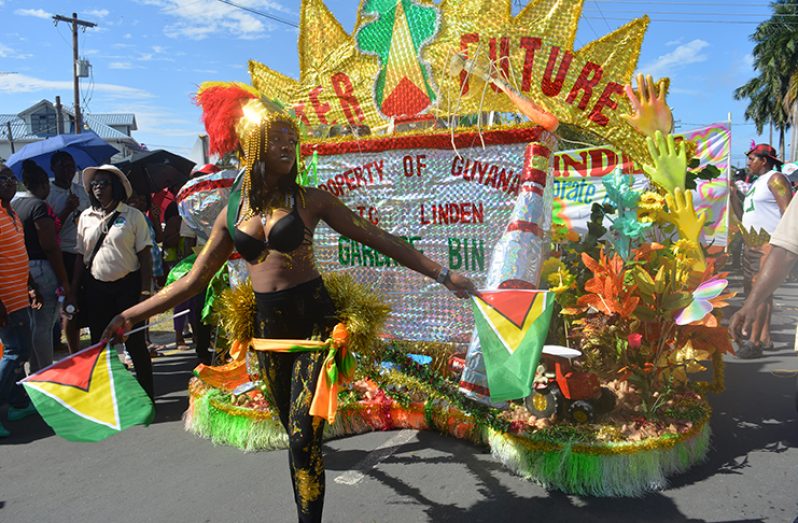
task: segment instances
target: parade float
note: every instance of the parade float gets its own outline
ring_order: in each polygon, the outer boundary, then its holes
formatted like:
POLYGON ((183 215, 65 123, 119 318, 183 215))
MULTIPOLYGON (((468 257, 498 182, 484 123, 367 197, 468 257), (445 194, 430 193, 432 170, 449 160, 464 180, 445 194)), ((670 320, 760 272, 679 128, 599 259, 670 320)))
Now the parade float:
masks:
MULTIPOLYGON (((402 428, 433 430, 485 446, 508 468, 551 489, 596 496, 638 495, 666 486, 668 477, 700 462, 708 453, 710 407, 705 394, 723 389, 723 353, 732 350, 726 330, 719 325, 726 283, 716 248, 726 242, 726 180, 723 175, 729 144, 729 129, 718 125, 673 138, 671 111, 664 102, 668 82, 638 79, 637 92, 630 87, 648 20, 642 17, 575 51, 573 46, 583 3, 577 0, 535 0, 513 16, 510 0, 362 0, 352 35, 346 33, 321 0, 303 0, 299 36, 300 77, 297 81, 250 60, 251 85, 214 83, 201 85, 197 100, 206 112, 217 101, 216 90, 234 88, 243 96, 243 118, 254 103, 291 114, 302 127, 303 182, 334 194, 361 216, 404 239, 430 257, 471 277, 483 290, 469 302, 456 299, 441 286, 398 266, 396 262, 321 225, 315 233, 315 255, 342 321, 330 340, 308 341, 330 351, 316 394, 328 400, 317 413, 328 420, 328 437, 402 428), (573 136, 590 137, 594 146, 574 150, 566 148, 573 136)), ((255 303, 251 288, 245 281, 224 291, 208 315, 232 343, 220 349, 219 365, 198 367, 190 384, 186 429, 215 442, 250 450, 284 449, 288 441, 270 404, 251 349, 271 340, 252 340, 255 303)), ((209 225, 202 184, 184 197, 180 210, 209 225)))

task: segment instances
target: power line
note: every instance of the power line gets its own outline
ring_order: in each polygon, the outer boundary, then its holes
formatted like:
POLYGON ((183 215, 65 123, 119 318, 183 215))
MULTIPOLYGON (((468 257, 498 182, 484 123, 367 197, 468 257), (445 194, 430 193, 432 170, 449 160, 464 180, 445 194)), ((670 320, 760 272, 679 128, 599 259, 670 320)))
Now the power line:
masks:
MULTIPOLYGON (((668 23, 706 24, 722 24, 726 25, 730 24, 741 25, 757 25, 761 23, 761 21, 747 21, 725 20, 700 20, 678 19, 651 18, 651 22, 668 23)), ((615 18, 611 17, 604 19, 616 21, 629 22, 629 18, 615 18)), ((599 20, 602 18, 596 17, 582 16, 583 19, 588 19, 599 20)))
MULTIPOLYGON (((700 16, 725 16, 750 17, 769 16, 773 18, 785 18, 798 17, 798 13, 792 14, 779 14, 775 13, 768 15, 760 13, 759 14, 749 13, 708 12, 676 11, 645 11, 644 14, 651 15, 677 15, 700 16)), ((623 9, 609 11, 614 14, 629 13, 640 13, 640 11, 623 9)), ((603 12, 599 11, 603 18, 603 12)))
POLYGON ((593 0, 596 2, 616 4, 627 4, 651 6, 652 5, 682 5, 708 7, 719 7, 726 8, 736 6, 754 8, 771 8, 771 1, 758 5, 751 2, 741 2, 737 3, 727 2, 702 2, 680 1, 654 2, 642 0, 593 0))
MULTIPOLYGON (((629 21, 624 18, 606 17, 599 4, 622 4, 648 6, 656 5, 661 6, 672 6, 676 5, 727 8, 736 6, 738 7, 772 9, 770 2, 757 5, 750 2, 740 3, 691 2, 686 1, 653 2, 642 0, 592 0, 599 13, 600 17, 582 16, 585 20, 603 20, 610 30, 609 21, 629 21)), ((781 18, 798 17, 798 13, 794 14, 788 13, 757 13, 700 12, 678 11, 650 11, 643 14, 651 15, 702 16, 749 17, 769 16, 773 18, 781 18)), ((238 4, 230 0, 216 0, 222 3, 291 27, 298 28, 298 23, 252 8, 238 4)), ((758 24, 762 21, 738 20, 707 20, 655 18, 651 21, 667 23, 716 24, 758 24)), ((634 12, 636 11, 628 10, 611 10, 612 13, 634 12)))
POLYGON ((225 4, 248 12, 295 28, 299 28, 298 23, 283 19, 274 15, 267 13, 251 8, 237 4, 229 0, 216 0, 225 4))
POLYGON ((613 31, 609 23, 605 17, 603 12, 599 4, 596 0, 593 0, 596 7, 605 23, 605 24, 609 31, 613 31))

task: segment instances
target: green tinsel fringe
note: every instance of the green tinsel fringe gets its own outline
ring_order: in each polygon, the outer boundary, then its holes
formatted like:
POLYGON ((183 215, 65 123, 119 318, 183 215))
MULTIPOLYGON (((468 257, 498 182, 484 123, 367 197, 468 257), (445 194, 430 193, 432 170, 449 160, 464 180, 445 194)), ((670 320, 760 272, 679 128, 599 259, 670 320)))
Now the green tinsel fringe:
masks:
POLYGON ((243 411, 241 415, 234 415, 227 411, 220 410, 214 406, 214 401, 225 402, 225 394, 215 390, 210 390, 190 399, 190 407, 184 420, 186 430, 202 437, 210 439, 214 444, 234 446, 245 451, 270 450, 287 448, 288 444, 287 436, 278 419, 256 419, 248 416, 243 411))
MULTIPOLYGON (((288 448, 288 439, 282 426, 277 418, 267 419, 252 417, 247 409, 241 409, 241 415, 234 415, 228 410, 236 408, 229 405, 228 396, 210 388, 191 395, 188 409, 184 416, 184 426, 187 431, 204 438, 209 439, 215 444, 232 446, 248 452, 288 448), (221 410, 213 404, 227 404, 227 410, 221 410)), ((364 416, 355 411, 350 411, 343 415, 338 416, 334 425, 325 425, 324 439, 331 439, 383 429, 371 425, 364 416)))
POLYGON ((490 429, 488 437, 492 455, 517 474, 539 483, 547 489, 556 489, 572 494, 606 497, 636 497, 667 486, 667 477, 683 471, 704 460, 709 449, 710 429, 707 421, 694 436, 668 448, 657 448, 613 454, 593 454, 572 452, 570 446, 554 451, 529 450, 500 433, 490 429))
POLYGON ((356 412, 350 412, 345 415, 338 415, 333 425, 325 424, 324 439, 332 439, 374 431, 375 427, 371 426, 365 418, 365 417, 356 412))
MULTIPOLYGON (((557 489, 567 493, 602 497, 639 496, 667 486, 667 476, 685 471, 705 459, 709 448, 710 432, 708 418, 697 426, 693 435, 679 438, 673 445, 665 437, 647 444, 610 443, 598 448, 599 452, 574 451, 571 445, 525 441, 522 437, 505 433, 477 422, 473 417, 464 415, 438 399, 429 399, 422 407, 418 404, 414 408, 423 408, 425 422, 418 429, 434 430, 479 444, 488 444, 494 457, 517 474, 539 483, 548 489, 557 489)), ((186 429, 217 444, 230 445, 246 451, 281 449, 287 447, 287 438, 279 420, 230 404, 229 396, 213 389, 207 389, 198 380, 190 388, 189 408, 185 416, 186 429)), ((324 439, 336 438, 378 430, 388 430, 402 427, 386 417, 380 405, 369 407, 354 403, 340 408, 335 424, 325 426, 324 439)))

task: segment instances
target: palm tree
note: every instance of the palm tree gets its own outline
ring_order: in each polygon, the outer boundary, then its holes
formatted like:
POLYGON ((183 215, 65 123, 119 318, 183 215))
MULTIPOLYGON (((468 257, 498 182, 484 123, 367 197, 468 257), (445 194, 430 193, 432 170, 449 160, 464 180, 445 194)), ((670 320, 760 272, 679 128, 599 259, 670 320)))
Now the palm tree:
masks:
POLYGON ((755 45, 753 50, 754 66, 759 75, 734 91, 735 99, 749 99, 749 105, 745 112, 745 120, 753 120, 760 134, 766 124, 771 124, 779 131, 779 144, 782 158, 784 154, 784 140, 786 131, 797 126, 795 105, 798 92, 798 36, 798 0, 779 0, 771 4, 774 12, 771 18, 758 25, 751 38, 755 45))
POLYGON ((784 109, 790 116, 790 121, 792 129, 792 134, 790 146, 791 156, 790 161, 798 161, 798 65, 789 79, 787 92, 782 104, 784 109))

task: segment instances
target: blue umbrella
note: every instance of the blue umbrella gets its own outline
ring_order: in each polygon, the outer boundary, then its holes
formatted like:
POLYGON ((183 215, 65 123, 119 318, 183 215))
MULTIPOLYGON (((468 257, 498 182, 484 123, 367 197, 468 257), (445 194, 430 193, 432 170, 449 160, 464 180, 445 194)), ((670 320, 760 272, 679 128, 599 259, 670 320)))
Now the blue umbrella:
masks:
POLYGON ((21 178, 23 160, 32 159, 47 172, 51 174, 50 159, 55 152, 63 150, 71 154, 78 168, 83 169, 87 167, 108 163, 111 157, 119 152, 116 148, 109 144, 92 131, 85 131, 79 134, 63 134, 41 141, 28 144, 8 159, 7 165, 20 180, 21 178))

